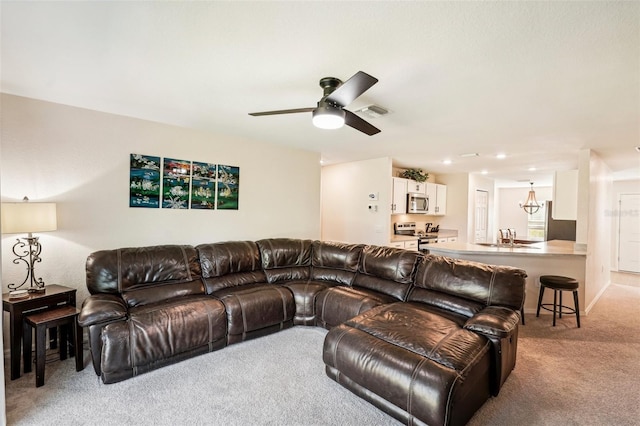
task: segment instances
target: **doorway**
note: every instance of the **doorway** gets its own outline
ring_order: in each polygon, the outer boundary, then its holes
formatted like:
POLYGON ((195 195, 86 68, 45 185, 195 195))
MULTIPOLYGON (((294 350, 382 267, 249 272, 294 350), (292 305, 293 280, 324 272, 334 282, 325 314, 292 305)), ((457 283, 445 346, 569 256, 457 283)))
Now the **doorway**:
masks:
POLYGON ((640 273, 640 194, 621 194, 620 197, 618 213, 619 217, 619 232, 618 239, 619 243, 618 250, 618 270, 620 271, 640 273))
POLYGON ((488 191, 482 190, 475 190, 475 224, 474 229, 475 231, 474 242, 487 242, 488 232, 488 191))

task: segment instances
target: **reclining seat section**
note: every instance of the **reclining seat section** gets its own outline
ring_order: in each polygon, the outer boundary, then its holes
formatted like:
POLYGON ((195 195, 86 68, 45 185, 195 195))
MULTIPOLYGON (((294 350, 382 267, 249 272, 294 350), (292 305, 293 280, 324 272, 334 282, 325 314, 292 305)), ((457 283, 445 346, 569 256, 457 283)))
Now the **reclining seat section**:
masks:
POLYGON ((524 270, 511 267, 491 265, 476 262, 455 260, 441 256, 427 255, 419 265, 414 288, 408 298, 409 302, 419 302, 422 309, 451 312, 464 318, 463 328, 485 336, 491 342, 493 362, 490 382, 492 395, 496 396, 508 376, 515 366, 520 314, 524 301, 526 279, 527 275, 524 270))
POLYGON ((197 253, 192 246, 167 245, 159 246, 98 251, 89 256, 86 265, 88 290, 92 295, 85 300, 78 320, 81 326, 88 328, 90 348, 95 371, 101 376, 104 383, 114 383, 162 366, 224 347, 226 343, 226 319, 224 306, 220 301, 205 295, 197 253))
POLYGON ((228 326, 227 345, 266 335, 292 326, 295 307, 293 295, 289 289, 269 283, 261 264, 261 256, 256 243, 251 241, 239 241, 197 245, 199 255, 207 294, 212 295, 223 303, 226 311, 228 326))
POLYGON ((318 295, 316 301, 317 325, 330 329, 361 313, 380 305, 401 301, 406 298, 413 280, 417 262, 421 255, 417 252, 387 247, 363 246, 361 260, 358 264, 358 270, 351 286, 337 286, 329 288, 318 295))
POLYGON ((405 303, 381 305, 330 330, 325 339, 323 354, 327 375, 353 392, 406 424, 464 425, 492 394, 497 395, 499 388, 515 365, 515 355, 520 306, 523 301, 525 278, 524 271, 427 255, 419 263, 415 284, 405 303))

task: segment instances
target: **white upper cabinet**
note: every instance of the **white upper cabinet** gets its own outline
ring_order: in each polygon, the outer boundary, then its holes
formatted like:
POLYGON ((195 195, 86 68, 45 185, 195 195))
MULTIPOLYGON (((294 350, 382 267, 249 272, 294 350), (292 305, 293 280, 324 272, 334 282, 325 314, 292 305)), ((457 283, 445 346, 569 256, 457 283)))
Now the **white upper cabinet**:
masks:
POLYGON ((426 194, 426 187, 427 183, 425 182, 419 182, 412 180, 407 180, 407 192, 411 193, 415 193, 426 194))
POLYGON ((571 171, 556 172, 554 176, 553 198, 552 209, 552 218, 555 220, 577 220, 578 192, 578 170, 569 170, 571 171))
POLYGON ((407 187, 408 179, 393 177, 392 192, 392 197, 391 214, 406 214, 407 210, 407 187))
POLYGON ((431 183, 426 183, 426 194, 429 199, 429 208, 427 214, 432 215, 446 215, 446 209, 447 189, 446 185, 431 183))

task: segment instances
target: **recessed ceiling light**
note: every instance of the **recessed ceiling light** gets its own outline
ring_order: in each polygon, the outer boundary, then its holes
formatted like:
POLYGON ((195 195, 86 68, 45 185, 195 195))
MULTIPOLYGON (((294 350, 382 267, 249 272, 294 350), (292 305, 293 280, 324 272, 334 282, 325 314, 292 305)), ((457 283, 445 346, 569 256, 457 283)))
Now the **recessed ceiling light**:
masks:
POLYGON ((443 160, 443 164, 448 165, 452 164, 452 160, 448 159, 444 159, 446 160, 443 160))
POLYGON ((482 169, 481 174, 484 175, 488 174, 488 171, 487 170, 483 170, 482 169))
POLYGON ((502 153, 498 153, 496 156, 497 159, 502 159, 506 158, 506 154, 502 153))
POLYGON ((640 152, 640 146, 636 146, 635 149, 637 152, 640 152))
POLYGON ((537 170, 536 167, 530 167, 529 166, 528 171, 535 171, 537 170))

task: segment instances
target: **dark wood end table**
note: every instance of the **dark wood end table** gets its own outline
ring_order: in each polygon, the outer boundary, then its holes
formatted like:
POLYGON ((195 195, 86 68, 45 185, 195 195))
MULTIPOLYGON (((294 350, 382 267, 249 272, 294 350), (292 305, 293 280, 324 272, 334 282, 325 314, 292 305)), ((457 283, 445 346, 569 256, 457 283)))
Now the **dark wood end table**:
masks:
POLYGON ((23 330, 23 321, 26 314, 32 313, 40 310, 51 309, 59 306, 66 305, 76 306, 76 289, 55 284, 51 285, 45 285, 45 293, 29 293, 28 296, 21 298, 11 298, 9 293, 3 293, 2 297, 3 311, 9 312, 10 322, 9 326, 10 332, 10 351, 11 373, 11 381, 20 377, 20 365, 22 348, 23 330))

